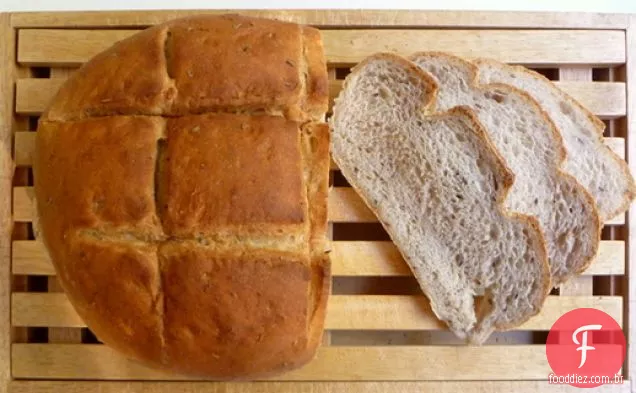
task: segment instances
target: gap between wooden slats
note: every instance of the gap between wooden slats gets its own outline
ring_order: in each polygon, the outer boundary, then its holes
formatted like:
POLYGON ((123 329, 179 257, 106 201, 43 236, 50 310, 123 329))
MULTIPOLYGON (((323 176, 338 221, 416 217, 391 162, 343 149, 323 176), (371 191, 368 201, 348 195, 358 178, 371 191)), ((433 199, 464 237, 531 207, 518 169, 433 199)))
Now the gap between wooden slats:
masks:
MULTIPOLYGON (((335 187, 330 190, 328 204, 329 214, 329 220, 334 223, 347 222, 367 223, 378 222, 378 220, 374 213, 370 210, 357 193, 351 187, 335 187)), ((13 190, 13 208, 14 220, 17 222, 32 222, 35 214, 33 187, 15 187, 13 190)), ((624 215, 621 215, 604 224, 608 225, 624 225, 624 215)))
MULTIPOLYGON (((483 57, 492 57, 502 61, 514 63, 527 63, 543 65, 564 64, 617 65, 625 62, 625 32, 616 30, 423 30, 323 30, 322 34, 327 62, 340 65, 356 63, 373 53, 387 51, 396 52, 407 55, 422 50, 450 51, 458 55, 471 57, 477 54, 483 57)), ((18 37, 18 63, 25 65, 68 66, 79 65, 116 42, 134 34, 138 30, 102 30, 20 29, 18 37)))
MULTIPOLYGON (((277 380, 339 381, 352 380, 497 380, 546 380, 551 370, 545 357, 545 345, 525 345, 505 346, 491 345, 482 347, 464 346, 324 347, 320 348, 315 359, 302 368, 279 376, 277 380)), ((104 345, 42 344, 12 344, 12 374, 14 378, 141 380, 177 380, 192 379, 179 375, 162 373, 125 358, 104 345)))
MULTIPOLYGON (((411 276, 412 274, 395 245, 389 241, 333 241, 331 245, 332 272, 333 276, 352 277, 356 276, 373 277, 388 277, 411 276)), ((12 259, 12 273, 18 275, 55 275, 55 271, 42 242, 31 240, 19 240, 12 243, 13 250, 12 259)), ((623 241, 613 240, 615 241, 602 241, 596 259, 583 274, 588 275, 624 275, 625 244, 623 241)))
MULTIPOLYGON (((348 393, 421 393, 425 392, 446 393, 472 392, 477 393, 571 393, 577 391, 569 385, 548 384, 546 380, 528 381, 414 381, 399 382, 373 381, 369 382, 357 381, 353 383, 331 382, 203 382, 172 382, 168 384, 161 382, 89 381, 38 381, 14 380, 9 383, 9 392, 14 393, 42 393, 57 392, 80 393, 137 393, 141 392, 150 393, 252 393, 259 392, 296 393, 300 392, 329 393, 346 391, 348 393)), ((594 393, 630 393, 629 380, 620 385, 604 385, 594 389, 594 393)))
MULTIPOLYGON (((606 119, 624 116, 626 111, 626 101, 625 84, 621 82, 556 82, 558 86, 586 106, 596 115, 606 119)), ((16 112, 25 115, 38 115, 44 110, 62 83, 62 79, 42 79, 30 78, 17 80, 16 91, 16 112)), ((332 80, 330 84, 330 109, 334 99, 340 91, 342 86, 342 80, 332 80)))
MULTIPOLYGON (((329 299, 325 329, 333 330, 445 330, 445 326, 436 318, 430 307, 429 301, 423 296, 373 295, 334 295, 329 299)), ((12 326, 45 327, 85 327, 86 325, 77 314, 64 293, 13 293, 11 301, 12 309, 12 326)), ((513 330, 549 330, 556 320, 568 311, 578 308, 594 308, 604 311, 622 324, 622 297, 571 297, 549 296, 539 314, 513 330)))

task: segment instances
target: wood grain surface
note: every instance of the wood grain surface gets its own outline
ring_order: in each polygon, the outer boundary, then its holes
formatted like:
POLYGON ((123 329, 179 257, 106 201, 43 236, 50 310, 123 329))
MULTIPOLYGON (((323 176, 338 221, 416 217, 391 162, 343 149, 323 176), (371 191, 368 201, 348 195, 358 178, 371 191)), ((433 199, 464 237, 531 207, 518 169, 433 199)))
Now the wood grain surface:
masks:
MULTIPOLYGON (((544 381, 452 381, 436 382, 432 381, 388 382, 377 381, 369 382, 259 382, 227 383, 205 382, 124 382, 102 381, 14 381, 11 385, 10 393, 47 393, 52 392, 79 393, 95 392, 106 393, 171 393, 175 392, 186 393, 263 393, 267 392, 288 393, 335 393, 339 392, 354 393, 422 393, 428 392, 443 393, 555 393, 578 392, 569 385, 549 385, 544 381)), ((630 393, 629 382, 621 385, 604 385, 594 389, 594 393, 630 393)))
MULTIPOLYGON (((341 30, 322 30, 326 58, 329 63, 339 65, 351 65, 374 53, 388 51, 408 55, 418 51, 448 51, 457 55, 471 57, 476 56, 493 58, 505 62, 538 65, 571 64, 612 65, 625 63, 625 32, 615 30, 422 30, 341 30)), ((18 63, 25 65, 47 65, 68 66, 79 65, 116 42, 137 32, 137 30, 75 30, 25 29, 18 32, 18 63)))
MULTIPOLYGON (((394 244, 388 241, 333 241, 332 246, 332 272, 333 276, 358 277, 387 277, 412 276, 411 272, 394 244)), ((13 274, 28 275, 55 275, 55 271, 44 247, 41 242, 32 240, 15 240, 13 244, 12 267, 13 274)), ((598 255, 590 268, 582 274, 587 275, 620 275, 624 274, 625 265, 624 261, 625 249, 625 242, 618 240, 601 241, 598 255)))
MULTIPOLYGON (((423 296, 369 295, 333 295, 329 301, 325 328, 331 330, 445 330, 444 325, 434 316, 427 299, 423 296)), ((12 298, 12 325, 17 326, 52 327, 86 327, 84 323, 79 317, 64 293, 13 293, 12 298)), ((605 312, 622 324, 622 297, 581 297, 549 296, 540 314, 513 330, 549 330, 556 320, 565 313, 577 308, 596 308, 605 312)))
POLYGON ((271 18, 287 21, 329 27, 420 27, 424 26, 439 27, 496 28, 536 29, 541 28, 564 29, 613 29, 624 30, 629 23, 629 16, 621 14, 583 13, 509 12, 475 11, 432 11, 410 10, 168 10, 160 11, 61 12, 13 13, 11 20, 13 27, 74 27, 107 28, 112 27, 145 27, 179 17, 203 14, 239 13, 246 15, 271 18))
MULTIPOLYGON (((335 293, 329 302, 324 343, 315 360, 302 369, 276 378, 284 382, 230 383, 180 382, 184 377, 161 373, 126 359, 102 345, 82 344, 80 329, 85 326, 59 288, 54 269, 41 242, 23 237, 10 242, 10 216, 1 212, 12 208, 15 221, 26 229, 34 217, 32 188, 23 183, 11 188, 12 163, 2 159, 13 148, 16 166, 28 175, 35 141, 35 122, 64 80, 92 55, 141 28, 179 16, 201 13, 194 11, 24 13, 0 16, 0 49, 3 61, 0 71, 0 91, 3 99, 0 109, 0 191, 6 196, 0 200, 0 280, 8 285, 0 285, 0 382, 13 377, 8 390, 15 392, 166 392, 259 393, 284 392, 473 392, 566 392, 574 389, 545 382, 550 371, 543 345, 529 345, 563 313, 578 307, 595 307, 625 323, 630 343, 636 341, 636 284, 627 278, 636 268, 635 236, 630 229, 636 222, 636 213, 611 221, 596 260, 587 272, 561 289, 561 296, 550 296, 542 312, 524 325, 497 337, 501 345, 478 347, 456 346, 457 341, 446 341, 443 334, 449 334, 434 315, 396 247, 390 241, 377 241, 361 236, 359 240, 333 241, 332 252, 335 293), (10 349, 10 327, 48 328, 48 343, 14 343, 10 349), (9 292, 10 274, 26 277, 44 276, 50 292, 9 292), (609 280, 624 277, 629 294, 618 291, 619 296, 597 296, 595 277, 609 280), (404 337, 388 345, 378 345, 397 334, 404 337), (13 72, 15 58, 22 72, 13 72)), ((557 85, 612 125, 626 120, 628 133, 613 135, 604 142, 623 157, 635 157, 636 107, 635 89, 636 59, 630 54, 636 47, 635 19, 627 15, 483 12, 364 11, 249 11, 240 12, 321 26, 330 70, 330 102, 339 92, 348 68, 371 53, 383 50, 405 54, 419 50, 444 50, 470 57, 475 55, 544 68, 544 72, 560 79, 557 85), (603 78, 624 66, 626 78, 603 78)), ((333 186, 329 198, 330 227, 335 233, 354 224, 379 234, 377 219, 351 187, 333 186)), ((630 344, 626 367, 629 377, 635 376, 636 348, 630 344)), ((631 384, 603 386, 599 392, 629 392, 631 384)), ((227 12, 222 10, 206 10, 206 14, 227 12)))
MULTIPOLYGON (((81 393, 91 392, 110 393, 172 393, 176 391, 183 393, 262 393, 266 392, 289 393, 335 393, 339 392, 354 393, 421 393, 425 392, 446 393, 460 393, 464 392, 475 393, 556 393, 577 392, 568 385, 549 385, 544 381, 449 381, 439 382, 429 381, 407 382, 298 382, 294 383, 282 382, 225 383, 207 382, 129 382, 95 381, 13 381, 10 387, 10 393, 46 393, 50 392, 81 393)), ((604 385, 594 389, 595 393, 630 393, 629 382, 621 385, 604 385)))
MULTIPOLYGON (((490 345, 481 347, 461 346, 440 346, 322 347, 314 360, 302 368, 275 378, 282 381, 328 381, 384 380, 388 381, 411 380, 501 380, 519 379, 523 380, 546 379, 551 371, 545 356, 545 345, 524 345, 504 346, 490 345), (517 358, 524 361, 510 361, 517 358)), ((80 379, 140 380, 183 380, 188 378, 151 369, 123 357, 105 345, 39 344, 14 344, 12 348, 12 371, 15 378, 80 379)))
MULTIPOLYGON (((609 119, 624 116, 626 109, 626 98, 625 83, 621 82, 555 82, 559 87, 586 106, 597 116, 609 119)), ((27 78, 17 80, 16 91, 16 112, 25 115, 38 115, 43 112, 65 79, 54 78, 48 79, 27 78)), ((342 84, 342 80, 335 80, 330 82, 330 108, 333 103, 333 99, 339 94, 342 84)), ((58 68, 52 68, 53 73, 58 68)))
POLYGON ((13 165, 11 153, 11 146, 13 126, 13 117, 14 61, 14 31, 10 26, 10 15, 0 13, 0 72, 0 393, 5 392, 10 378, 10 344, 11 336, 10 313, 10 300, 11 277, 10 269, 12 220, 11 215, 11 190, 13 171, 13 165))
MULTIPOLYGON (((371 211, 359 195, 351 187, 334 187, 329 191, 328 210, 329 208, 328 217, 331 222, 336 223, 344 222, 351 223, 371 223, 378 222, 376 215, 371 211)), ((13 217, 16 222, 33 222, 36 213, 34 203, 35 199, 33 187, 13 187, 13 217)), ((605 223, 607 225, 622 225, 625 219, 624 215, 620 215, 605 223)))

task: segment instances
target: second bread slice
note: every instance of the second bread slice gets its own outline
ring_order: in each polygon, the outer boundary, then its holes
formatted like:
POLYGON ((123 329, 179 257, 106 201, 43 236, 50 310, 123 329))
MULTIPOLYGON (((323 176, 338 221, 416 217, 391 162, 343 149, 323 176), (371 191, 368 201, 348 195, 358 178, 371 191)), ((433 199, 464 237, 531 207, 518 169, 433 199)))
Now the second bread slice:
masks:
POLYGON ((457 335, 480 344, 495 330, 517 326, 539 311, 549 290, 550 282, 545 244, 535 219, 524 215, 507 213, 502 205, 513 178, 470 110, 460 107, 441 114, 425 115, 432 107, 437 89, 435 81, 411 62, 396 55, 378 54, 367 59, 357 66, 348 77, 336 102, 332 122, 332 153, 343 174, 376 214, 401 252, 430 301, 434 312, 457 335))
POLYGON ((595 256, 600 242, 600 220, 593 198, 577 180, 560 169, 565 156, 565 149, 560 135, 552 122, 533 99, 522 91, 504 84, 478 84, 478 67, 469 61, 449 54, 433 52, 424 52, 413 56, 412 60, 435 78, 439 85, 437 100, 437 110, 446 110, 459 105, 469 106, 474 111, 508 166, 514 173, 515 181, 505 203, 508 209, 533 216, 538 219, 547 242, 553 285, 557 285, 587 268, 595 256))
POLYGON ((563 168, 578 180, 595 199, 602 221, 606 222, 626 211, 636 196, 636 185, 626 162, 616 155, 603 141, 604 124, 588 110, 542 75, 520 66, 514 66, 487 59, 480 59, 473 62, 478 66, 479 78, 482 83, 504 83, 509 84, 530 94, 541 106, 554 122, 563 138, 567 154, 563 168))

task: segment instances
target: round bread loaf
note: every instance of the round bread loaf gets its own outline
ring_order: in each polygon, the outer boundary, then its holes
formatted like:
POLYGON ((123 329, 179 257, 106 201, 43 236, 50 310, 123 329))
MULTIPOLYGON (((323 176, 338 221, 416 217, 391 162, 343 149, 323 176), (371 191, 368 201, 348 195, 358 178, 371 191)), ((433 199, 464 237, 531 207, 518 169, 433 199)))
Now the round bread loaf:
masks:
POLYGON ((326 233, 329 156, 329 129, 323 122, 328 102, 327 74, 320 34, 315 28, 269 20, 227 15, 183 18, 152 27, 115 44, 89 61, 64 84, 39 122, 34 161, 34 180, 41 236, 54 264, 60 282, 78 314, 101 341, 129 357, 166 370, 221 379, 253 379, 300 367, 313 357, 321 339, 330 278, 326 233))

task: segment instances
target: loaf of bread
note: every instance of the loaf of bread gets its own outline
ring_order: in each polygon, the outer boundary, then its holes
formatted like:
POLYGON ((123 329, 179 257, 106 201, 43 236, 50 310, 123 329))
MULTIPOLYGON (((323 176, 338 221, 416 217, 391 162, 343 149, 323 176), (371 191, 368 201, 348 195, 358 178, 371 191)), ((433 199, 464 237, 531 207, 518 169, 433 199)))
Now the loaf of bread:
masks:
POLYGON ((506 209, 537 217, 547 244, 552 277, 552 285, 556 286, 586 269, 596 256, 600 241, 601 225, 595 202, 591 196, 575 178, 565 173, 562 169, 565 153, 561 136, 552 122, 534 99, 524 92, 506 84, 483 84, 478 82, 478 67, 469 61, 446 53, 423 52, 410 57, 415 63, 434 77, 439 85, 436 109, 445 110, 462 105, 469 106, 475 113, 495 146, 516 178, 505 202, 506 209))
POLYGON ((550 277, 544 240, 535 217, 509 212, 503 205, 513 181, 513 176, 472 111, 461 106, 445 112, 435 113, 437 85, 434 79, 412 62, 393 54, 377 54, 366 59, 349 74, 335 104, 332 125, 332 154, 343 174, 376 214, 399 249, 431 302, 432 310, 457 336, 482 344, 494 330, 518 326, 540 310, 550 288, 550 277))
POLYGON ((152 27, 114 45, 88 62, 65 83, 41 119, 37 133, 34 176, 41 236, 54 263, 60 282, 76 310, 100 340, 128 356, 160 369, 221 379, 253 379, 296 368, 312 359, 320 342, 330 282, 330 266, 326 233, 329 156, 329 129, 323 122, 328 103, 326 66, 319 32, 313 28, 275 21, 226 15, 191 17, 152 27))

